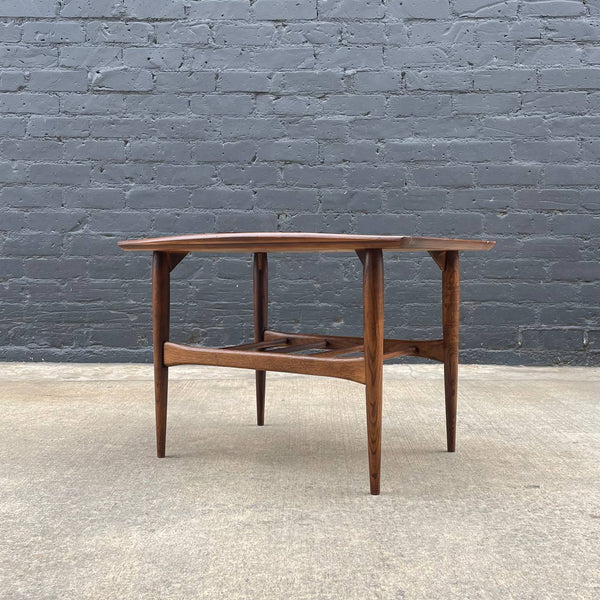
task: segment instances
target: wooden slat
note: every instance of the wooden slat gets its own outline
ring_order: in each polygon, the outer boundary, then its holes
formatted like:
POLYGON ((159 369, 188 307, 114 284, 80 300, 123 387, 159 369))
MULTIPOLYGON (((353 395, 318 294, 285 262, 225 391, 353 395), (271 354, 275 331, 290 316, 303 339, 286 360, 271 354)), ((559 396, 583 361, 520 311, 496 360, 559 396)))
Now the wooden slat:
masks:
POLYGON ((417 356, 443 362, 443 340, 427 340, 423 341, 417 340, 400 340, 386 339, 384 342, 384 359, 388 359, 400 356, 417 356))
POLYGON ((269 354, 280 353, 291 353, 300 352, 306 350, 322 348, 327 347, 327 343, 324 339, 315 341, 303 344, 291 344, 286 346, 282 348, 276 348, 273 350, 269 351, 269 354))
POLYGON ((287 343, 287 340, 283 338, 275 340, 268 340, 225 347, 219 349, 228 350, 255 350, 272 347, 279 346, 287 343))
POLYGON ((317 356, 323 358, 329 358, 331 357, 354 353, 363 352, 364 348, 364 344, 359 344, 361 345, 350 346, 327 351, 319 353, 317 356))
POLYGON ((363 338, 354 336, 339 336, 311 334, 280 332, 273 330, 265 330, 265 339, 276 339, 285 338, 298 343, 306 343, 317 340, 326 340, 329 347, 333 349, 343 347, 360 344, 363 344, 363 338))
MULTIPOLYGON (((384 352, 386 359, 402 355, 412 355, 443 362, 443 340, 400 340, 388 338, 384 340, 384 352), (407 347, 412 347, 413 351, 410 353, 405 352, 407 347)), ((354 336, 338 336, 307 334, 300 334, 279 332, 272 330, 265 331, 265 338, 274 340, 283 338, 293 340, 300 342, 308 343, 313 340, 325 340, 327 343, 327 347, 333 350, 349 348, 353 346, 359 346, 363 344, 363 338, 354 336)), ((326 353, 320 353, 314 356, 322 356, 326 353)))

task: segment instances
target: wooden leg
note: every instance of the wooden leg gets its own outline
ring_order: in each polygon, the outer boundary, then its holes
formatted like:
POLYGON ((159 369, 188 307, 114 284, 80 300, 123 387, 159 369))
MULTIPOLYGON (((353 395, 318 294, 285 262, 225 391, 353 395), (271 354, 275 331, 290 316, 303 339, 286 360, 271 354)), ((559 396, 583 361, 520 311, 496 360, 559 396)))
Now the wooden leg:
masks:
POLYGON ((168 254, 164 252, 153 252, 152 276, 153 286, 152 296, 153 302, 153 333, 155 401, 156 427, 157 456, 161 458, 165 456, 167 413, 168 379, 168 369, 164 364, 164 344, 169 338, 170 288, 170 271, 168 254))
POLYGON ((384 285, 383 258, 381 250, 367 250, 359 253, 363 266, 363 311, 364 351, 366 386, 366 399, 368 442, 370 482, 370 493, 377 496, 380 492, 381 436, 382 414, 383 351, 384 309, 384 285))
POLYGON ((447 442, 448 452, 455 452, 456 440, 457 385, 458 381, 459 333, 459 313, 460 279, 458 251, 447 251, 445 267, 442 273, 443 336, 444 376, 447 442))
MULTIPOLYGON (((254 311, 254 328, 255 342, 260 342, 264 340, 264 332, 267 326, 268 302, 268 265, 266 253, 254 253, 253 268, 253 289, 254 311)), ((266 371, 262 371, 256 370, 256 390, 257 424, 260 426, 264 425, 265 395, 266 379, 266 371)))

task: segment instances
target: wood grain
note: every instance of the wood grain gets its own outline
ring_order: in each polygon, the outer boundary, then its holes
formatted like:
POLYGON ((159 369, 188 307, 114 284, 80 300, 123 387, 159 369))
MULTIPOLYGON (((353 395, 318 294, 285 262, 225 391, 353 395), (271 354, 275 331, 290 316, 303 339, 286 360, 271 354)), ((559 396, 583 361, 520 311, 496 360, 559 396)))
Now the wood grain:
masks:
POLYGON ((168 342, 164 346, 165 365, 170 366, 188 364, 200 364, 285 372, 327 376, 351 380, 360 383, 364 383, 364 362, 362 357, 352 358, 337 358, 325 359, 319 358, 315 355, 292 355, 261 351, 243 351, 196 347, 168 342))
POLYGON ((168 369, 164 361, 164 344, 169 338, 170 288, 170 267, 168 254, 162 252, 154 252, 152 270, 152 310, 153 332, 154 364, 155 406, 157 456, 161 458, 165 457, 166 441, 168 380, 168 369))
POLYGON ((442 274, 442 301, 444 376, 446 420, 447 442, 448 452, 455 452, 456 442, 456 422, 459 348, 459 310, 460 288, 459 256, 457 251, 447 252, 445 268, 442 274))
POLYGON ((157 456, 165 457, 167 416, 168 368, 175 365, 199 364, 254 369, 256 373, 257 424, 264 425, 266 370, 336 377, 365 384, 370 491, 374 496, 380 493, 383 361, 398 356, 418 356, 444 362, 444 376, 447 442, 448 452, 455 452, 459 338, 459 303, 460 291, 459 250, 489 250, 495 243, 489 241, 397 236, 369 236, 273 232, 244 234, 212 234, 156 238, 119 242, 123 250, 153 250, 152 282, 154 362, 157 456), (268 274, 267 251, 303 252, 308 251, 336 252, 355 251, 363 265, 363 337, 317 334, 286 333, 268 329, 268 274), (169 340, 170 272, 191 251, 236 252, 253 252, 254 342, 221 348, 204 348, 174 343, 169 340), (384 285, 383 250, 398 251, 422 250, 428 252, 442 271, 442 306, 443 340, 401 340, 384 338, 384 285))
MULTIPOLYGON (((268 311, 268 261, 266 253, 255 253, 253 259, 253 294, 254 316, 254 332, 255 342, 259 343, 264 341, 264 333, 267 327, 268 311)), ((266 371, 262 370, 257 370, 255 374, 256 386, 257 425, 264 426, 265 397, 266 389, 266 371)))
POLYGON ((384 285, 383 258, 381 250, 369 250, 364 254, 363 263, 363 319, 364 341, 364 359, 366 394, 369 469, 370 477, 370 491, 372 495, 378 495, 380 490, 381 438, 382 410, 383 359, 384 339, 384 285))
POLYGON ((431 251, 456 250, 490 250, 495 243, 491 241, 422 237, 398 236, 388 236, 276 232, 262 232, 258 233, 232 233, 198 234, 120 241, 119 246, 126 251, 205 252, 246 252, 261 253, 278 251, 295 252, 349 252, 358 250, 375 249, 394 251, 414 251, 418 250, 431 251))

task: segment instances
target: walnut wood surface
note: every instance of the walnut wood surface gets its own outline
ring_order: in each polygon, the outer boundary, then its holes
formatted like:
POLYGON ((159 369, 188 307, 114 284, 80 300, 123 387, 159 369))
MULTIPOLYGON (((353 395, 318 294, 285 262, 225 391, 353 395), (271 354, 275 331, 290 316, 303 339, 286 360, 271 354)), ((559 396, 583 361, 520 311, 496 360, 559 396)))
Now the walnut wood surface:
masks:
POLYGON ((154 252, 153 257, 152 274, 153 322, 154 375, 157 456, 162 459, 165 455, 167 415, 168 380, 168 369, 164 362, 164 344, 169 338, 170 288, 170 266, 168 254, 161 252, 154 252))
POLYGON ((319 358, 315 355, 294 355, 260 351, 245 351, 195 347, 166 341, 164 345, 164 359, 167 366, 186 364, 199 364, 253 369, 328 376, 351 380, 360 383, 364 383, 364 362, 362 357, 354 358, 335 358, 327 359, 319 358))
POLYGON ((383 331, 384 327, 384 285, 383 258, 381 250, 367 250, 361 258, 363 265, 363 320, 364 342, 364 357, 369 466, 370 480, 370 491, 372 495, 378 495, 380 491, 381 437, 382 413, 382 393, 383 371, 384 341, 383 331))
POLYGON ((400 236, 362 236, 321 234, 257 233, 253 234, 216 234, 172 237, 120 242, 124 250, 153 250, 152 280, 154 364, 157 456, 165 457, 169 366, 195 364, 248 368, 256 371, 257 424, 264 424, 265 378, 267 370, 337 377, 365 384, 366 398, 370 485, 371 495, 380 493, 383 360, 399 356, 418 356, 444 362, 444 373, 447 445, 449 452, 455 452, 458 365, 459 317, 459 250, 489 250, 495 242, 435 238, 416 238, 400 236), (363 265, 363 337, 278 332, 267 328, 268 286, 267 251, 348 251, 355 250, 363 265), (170 273, 192 251, 254 252, 253 268, 254 342, 220 348, 203 348, 170 342, 169 337, 170 273), (398 340, 383 338, 384 300, 383 250, 426 250, 442 271, 442 312, 443 340, 398 340))
POLYGON ((413 251, 417 250, 430 251, 457 250, 488 250, 496 243, 491 241, 422 237, 358 235, 311 233, 295 233, 264 232, 260 233, 232 233, 198 234, 122 241, 118 244, 123 250, 136 251, 190 252, 194 251, 211 252, 273 252, 277 251, 296 252, 339 252, 369 249, 378 249, 392 251, 413 251))
POLYGON ((449 452, 454 452, 456 443, 456 424, 459 342, 459 307, 460 285, 459 258, 458 251, 447 252, 445 267, 442 273, 442 305, 443 337, 444 377, 447 438, 447 448, 449 452))
MULTIPOLYGON (((255 253, 253 259, 253 293, 254 315, 254 330, 255 342, 259 343, 264 341, 264 332, 267 326, 268 308, 268 259, 266 253, 255 253)), ((262 370, 257 370, 255 374, 256 390, 257 425, 264 426, 265 397, 266 387, 266 371, 262 370)))

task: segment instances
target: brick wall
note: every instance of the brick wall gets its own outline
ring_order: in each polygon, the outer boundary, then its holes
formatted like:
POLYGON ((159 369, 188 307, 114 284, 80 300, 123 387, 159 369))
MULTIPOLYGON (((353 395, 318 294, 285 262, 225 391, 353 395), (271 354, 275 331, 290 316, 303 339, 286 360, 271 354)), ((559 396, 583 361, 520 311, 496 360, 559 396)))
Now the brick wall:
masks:
MULTIPOLYGON (((146 360, 150 359, 150 257, 121 253, 116 240, 153 234, 247 230, 318 231, 496 238, 498 247, 488 254, 463 255, 462 356, 464 361, 541 364, 598 364, 600 353, 600 262, 600 1, 386 0, 2 0, 0 10, 0 360, 146 360)), ((355 256, 275 256, 271 262, 271 320, 285 330, 360 332, 360 268, 355 256)), ((185 260, 173 274, 173 339, 214 344, 234 342, 251 335, 251 264, 248 256, 196 257, 185 260)), ((387 254, 386 333, 391 336, 440 336, 439 270, 427 256, 387 254)))

